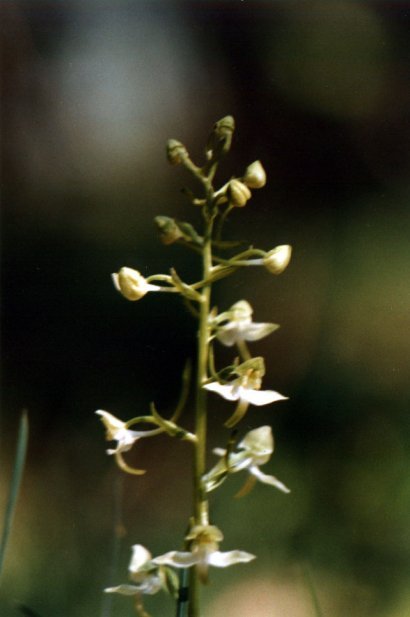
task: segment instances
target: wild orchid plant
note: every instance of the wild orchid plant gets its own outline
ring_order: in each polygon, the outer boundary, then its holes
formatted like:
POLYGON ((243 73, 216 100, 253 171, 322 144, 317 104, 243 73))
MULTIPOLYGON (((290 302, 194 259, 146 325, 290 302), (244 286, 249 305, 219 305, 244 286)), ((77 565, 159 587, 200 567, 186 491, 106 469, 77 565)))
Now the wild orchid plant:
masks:
POLYGON ((245 206, 252 195, 250 190, 262 188, 266 182, 266 175, 261 163, 256 161, 249 165, 242 176, 232 178, 218 189, 214 189, 214 179, 220 161, 230 149, 234 130, 234 117, 226 116, 216 123, 208 140, 205 152, 206 160, 202 167, 197 166, 191 159, 184 145, 177 140, 168 140, 167 157, 171 164, 184 166, 199 182, 201 190, 198 197, 188 190, 184 191, 193 205, 201 210, 204 228, 199 232, 189 223, 162 216, 155 218, 162 242, 166 245, 178 243, 196 253, 202 261, 202 279, 192 284, 183 281, 173 268, 169 274, 156 274, 145 278, 136 270, 125 266, 112 276, 115 287, 128 300, 137 301, 150 292, 178 293, 198 322, 198 339, 195 386, 194 433, 180 426, 180 418, 187 402, 190 382, 190 364, 186 366, 182 378, 183 385, 180 400, 172 417, 164 419, 152 402, 149 414, 123 422, 107 411, 97 410, 106 430, 106 439, 116 441, 116 447, 107 451, 123 471, 138 475, 146 472, 129 466, 123 456, 138 440, 163 433, 191 442, 193 451, 193 510, 184 544, 184 551, 173 550, 154 558, 146 548, 139 544, 133 546, 129 572, 131 583, 108 588, 106 592, 134 596, 137 613, 142 617, 149 616, 143 605, 143 597, 164 590, 176 596, 177 616, 199 617, 199 584, 207 582, 209 565, 220 568, 253 560, 255 556, 242 550, 220 551, 219 545, 223 538, 222 532, 211 523, 208 494, 222 484, 231 474, 246 471, 249 475, 240 494, 246 494, 257 480, 288 494, 289 489, 275 477, 262 472, 259 467, 268 462, 274 450, 271 426, 262 426, 249 431, 236 445, 235 438, 238 431, 230 431, 225 447, 212 450, 220 458, 213 467, 207 469, 207 394, 211 392, 236 405, 224 426, 231 430, 242 420, 250 405, 262 406, 285 399, 283 395, 275 391, 261 389, 265 368, 263 357, 251 355, 248 344, 274 332, 279 326, 272 323, 257 323, 252 321, 252 306, 245 300, 240 300, 223 313, 211 306, 212 284, 244 267, 262 266, 275 275, 282 273, 290 262, 291 246, 281 245, 267 251, 251 247, 238 251, 241 243, 223 240, 222 231, 230 213, 245 206), (216 343, 236 348, 237 354, 230 365, 223 368, 216 368, 214 347, 216 343), (154 429, 134 430, 134 426, 141 423, 154 425, 154 429))

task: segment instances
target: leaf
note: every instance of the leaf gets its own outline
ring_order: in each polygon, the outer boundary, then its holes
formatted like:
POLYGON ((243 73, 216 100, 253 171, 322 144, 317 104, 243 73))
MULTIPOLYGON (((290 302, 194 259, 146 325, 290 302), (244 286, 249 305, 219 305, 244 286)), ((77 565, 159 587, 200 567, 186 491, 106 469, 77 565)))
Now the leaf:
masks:
POLYGON ((16 505, 25 463, 27 449, 29 426, 28 421, 27 412, 23 411, 20 421, 15 458, 10 487, 9 497, 7 502, 0 545, 0 576, 3 568, 7 544, 10 534, 16 505))

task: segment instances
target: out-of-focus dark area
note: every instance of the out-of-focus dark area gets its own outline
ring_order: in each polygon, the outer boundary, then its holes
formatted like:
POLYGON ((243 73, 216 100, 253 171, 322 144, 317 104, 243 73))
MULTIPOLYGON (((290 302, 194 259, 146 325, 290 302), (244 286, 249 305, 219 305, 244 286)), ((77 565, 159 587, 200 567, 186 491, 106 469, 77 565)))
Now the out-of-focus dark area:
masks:
MULTIPOLYGON (((179 192, 184 185, 194 186, 184 170, 167 165, 164 144, 170 136, 182 140, 199 163, 208 134, 216 119, 232 113, 237 125, 232 151, 220 169, 221 182, 259 158, 267 171, 268 185, 230 219, 227 234, 266 249, 289 242, 295 249, 290 267, 278 278, 255 267, 215 286, 215 300, 221 311, 242 298, 253 303, 255 320, 279 322, 281 329, 251 348, 266 359, 265 387, 287 394, 289 401, 249 411, 239 431, 272 424, 277 451, 263 471, 275 474, 293 490, 289 497, 260 484, 243 500, 232 499, 243 478, 234 477, 211 497, 214 521, 226 535, 221 549, 241 548, 259 555, 254 564, 212 572, 212 584, 206 591, 206 616, 308 617, 314 614, 307 580, 312 578, 325 617, 407 617, 410 613, 410 427, 409 423, 410 263, 410 2, 318 1, 61 1, 2 1, 1 187, 2 195, 2 403, 0 433, 0 511, 4 511, 20 411, 28 408, 31 432, 27 466, 0 592, 0 615, 17 617, 22 603, 43 617, 108 617, 110 608, 103 587, 126 581, 130 544, 143 543, 156 555, 180 547, 190 512, 189 445, 163 437, 138 443, 129 460, 149 471, 143 478, 123 477, 105 453, 104 432, 93 410, 104 408, 123 419, 147 413, 152 399, 166 416, 177 399, 182 367, 195 348, 195 322, 176 298, 152 293, 136 304, 125 301, 113 288, 109 275, 125 264, 147 275, 175 268, 190 281, 198 274, 194 256, 177 246, 163 247, 151 221, 159 213, 200 224, 199 214, 179 192), (113 525, 120 509, 122 536, 118 552, 113 543, 113 525)), ((232 411, 213 396, 210 400, 211 445, 223 445, 227 433, 219 427, 232 411)), ((155 614, 173 615, 172 601, 155 596, 146 607, 155 614)), ((110 615, 133 616, 132 601, 115 596, 110 615)))

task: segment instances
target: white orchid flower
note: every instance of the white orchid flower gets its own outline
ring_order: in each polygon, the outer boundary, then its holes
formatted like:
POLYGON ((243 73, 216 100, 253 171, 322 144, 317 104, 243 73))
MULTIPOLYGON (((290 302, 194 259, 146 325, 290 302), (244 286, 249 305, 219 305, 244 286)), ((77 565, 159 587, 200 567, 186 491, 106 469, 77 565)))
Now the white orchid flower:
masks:
POLYGON ((106 588, 104 591, 107 593, 117 593, 128 596, 138 596, 144 594, 152 595, 161 590, 164 586, 164 579, 160 568, 152 562, 152 555, 143 545, 134 545, 132 548, 132 555, 128 570, 130 579, 135 584, 123 584, 113 587, 106 588))
POLYGON ((136 475, 141 475, 145 473, 145 470, 135 468, 128 465, 123 458, 123 453, 129 451, 137 440, 144 437, 149 437, 160 433, 164 429, 158 428, 151 430, 135 431, 128 428, 130 425, 134 424, 137 419, 133 419, 126 423, 117 418, 109 412, 102 410, 98 410, 94 413, 101 416, 101 420, 106 429, 106 439, 109 441, 118 441, 115 448, 106 450, 107 454, 115 456, 116 464, 124 471, 136 475))
POLYGON ((103 410, 98 410, 94 413, 101 416, 101 420, 106 429, 106 437, 107 441, 117 441, 117 446, 113 449, 107 449, 107 454, 112 455, 124 452, 129 451, 133 445, 143 434, 142 432, 134 431, 127 428, 127 424, 108 412, 103 410))
POLYGON ((127 299, 131 301, 135 301, 140 299, 146 295, 150 291, 158 291, 162 289, 159 286, 150 284, 138 271, 128 267, 122 267, 118 273, 114 273, 111 275, 115 288, 127 299))
POLYGON ((230 428, 233 427, 245 414, 248 408, 249 404, 260 406, 266 405, 281 400, 285 400, 288 398, 277 392, 270 390, 261 390, 261 385, 262 377, 265 373, 264 362, 262 357, 255 357, 247 361, 236 367, 235 372, 238 376, 233 382, 223 384, 217 381, 213 381, 203 386, 206 390, 217 393, 225 399, 231 401, 238 401, 237 407, 234 413, 224 425, 230 428))
POLYGON ((258 467, 268 462, 274 450, 274 441, 271 428, 270 426, 262 426, 247 433, 244 438, 238 445, 239 452, 227 452, 227 450, 220 448, 216 448, 212 451, 222 458, 210 472, 203 477, 203 482, 206 490, 210 491, 219 486, 230 473, 236 473, 244 470, 248 471, 251 477, 249 482, 245 484, 244 491, 240 491, 238 496, 243 494, 254 485, 256 480, 268 485, 272 486, 286 493, 291 492, 283 483, 274 476, 265 474, 258 467))
POLYGON ((233 305, 227 312, 218 316, 218 320, 221 321, 225 318, 227 322, 217 327, 217 332, 216 337, 221 343, 227 346, 232 346, 243 341, 256 341, 268 335, 280 326, 272 323, 253 323, 252 318, 253 309, 250 304, 245 300, 241 300, 233 305))
POLYGON ((224 552, 219 551, 219 543, 223 538, 223 534, 216 526, 210 525, 195 525, 185 539, 191 542, 191 551, 171 551, 153 559, 153 563, 159 565, 168 565, 177 568, 181 568, 196 567, 200 581, 206 583, 208 579, 208 570, 209 566, 224 568, 239 563, 245 563, 253 560, 255 556, 245 551, 235 550, 224 552))

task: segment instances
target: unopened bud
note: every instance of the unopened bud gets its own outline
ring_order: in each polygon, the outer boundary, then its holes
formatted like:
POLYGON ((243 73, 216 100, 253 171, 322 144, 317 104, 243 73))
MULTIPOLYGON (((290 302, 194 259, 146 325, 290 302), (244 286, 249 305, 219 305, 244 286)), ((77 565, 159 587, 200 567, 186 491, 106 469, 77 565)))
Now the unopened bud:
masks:
POLYGON ((248 166, 242 179, 243 181, 249 188, 254 189, 262 188, 266 183, 266 174, 264 169, 260 161, 256 161, 248 166))
POLYGON ((234 179, 229 182, 227 192, 228 197, 229 201, 233 206, 237 207, 241 207, 245 206, 247 202, 251 197, 251 193, 248 187, 244 183, 237 179, 234 179))
POLYGON ((112 279, 115 287, 127 300, 134 301, 141 299, 153 286, 149 285, 144 277, 137 271, 127 267, 122 267, 118 273, 112 273, 112 279))
POLYGON ((164 216, 157 216, 154 220, 159 230, 161 242, 166 245, 172 244, 184 236, 174 219, 164 216))
POLYGON ((174 139, 170 139, 167 143, 166 149, 168 161, 173 165, 177 165, 182 163, 183 159, 188 157, 188 153, 184 145, 180 142, 174 139))
POLYGON ((264 258, 263 261, 264 266, 272 273, 276 275, 281 274, 285 270, 289 263, 291 258, 292 251, 292 247, 289 245, 281 245, 276 247, 267 253, 264 258))
POLYGON ((231 146, 232 137, 235 127, 235 122, 232 116, 229 115, 224 117, 215 123, 212 133, 209 137, 206 149, 206 152, 208 159, 217 159, 228 152, 231 146))

